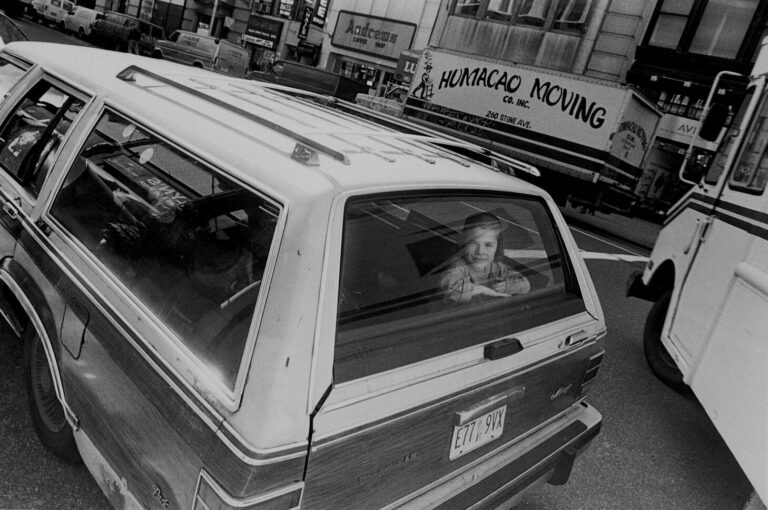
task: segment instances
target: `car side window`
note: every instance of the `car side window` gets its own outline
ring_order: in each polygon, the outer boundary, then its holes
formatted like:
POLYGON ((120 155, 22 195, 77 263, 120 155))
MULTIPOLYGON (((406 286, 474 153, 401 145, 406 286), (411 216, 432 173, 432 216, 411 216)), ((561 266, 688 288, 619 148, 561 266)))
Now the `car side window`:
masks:
POLYGON ((762 194, 768 183, 768 140, 768 98, 763 98, 760 114, 756 119, 747 140, 739 161, 735 166, 730 178, 729 186, 733 189, 753 194, 762 194))
MULTIPOLYGON (((23 77, 26 72, 26 70, 19 66, 0 57, 0 96, 4 97, 17 82, 23 77)), ((0 33, 0 36, 4 36, 5 34, 0 33)))
POLYGON ((201 161, 166 142, 118 113, 106 112, 100 119, 67 174, 51 210, 53 217, 114 275, 161 323, 173 332, 177 341, 203 364, 231 391, 235 388, 255 308, 262 293, 261 283, 272 244, 280 209, 276 203, 220 175, 201 161))
MULTIPOLYGON (((5 17, 0 17, 0 41, 6 44, 11 42, 28 40, 27 36, 15 25, 13 21, 5 17)), ((0 92, 3 92, 0 88, 0 92)))
POLYGON ((51 167, 53 157, 73 121, 84 105, 83 101, 75 97, 46 81, 42 80, 28 92, 5 121, 0 129, 0 167, 36 195, 51 167))

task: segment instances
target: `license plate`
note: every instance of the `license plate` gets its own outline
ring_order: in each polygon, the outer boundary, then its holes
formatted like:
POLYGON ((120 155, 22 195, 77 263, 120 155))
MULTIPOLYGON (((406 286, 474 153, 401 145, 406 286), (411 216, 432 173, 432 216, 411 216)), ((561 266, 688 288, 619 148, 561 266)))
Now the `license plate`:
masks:
POLYGON ((501 436, 503 432, 506 409, 506 405, 495 409, 463 425, 455 426, 454 429, 449 455, 449 461, 457 458, 501 436))

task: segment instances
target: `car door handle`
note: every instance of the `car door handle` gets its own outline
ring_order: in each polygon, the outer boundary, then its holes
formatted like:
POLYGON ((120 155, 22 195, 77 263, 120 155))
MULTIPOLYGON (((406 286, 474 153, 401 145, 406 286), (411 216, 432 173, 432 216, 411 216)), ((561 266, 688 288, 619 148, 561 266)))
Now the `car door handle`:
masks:
POLYGON ((571 347, 582 344, 589 336, 585 331, 580 331, 570 335, 565 339, 564 344, 565 347, 571 347))
POLYGON ((6 201, 3 205, 2 210, 12 219, 17 219, 19 214, 19 209, 14 203, 10 201, 6 201))

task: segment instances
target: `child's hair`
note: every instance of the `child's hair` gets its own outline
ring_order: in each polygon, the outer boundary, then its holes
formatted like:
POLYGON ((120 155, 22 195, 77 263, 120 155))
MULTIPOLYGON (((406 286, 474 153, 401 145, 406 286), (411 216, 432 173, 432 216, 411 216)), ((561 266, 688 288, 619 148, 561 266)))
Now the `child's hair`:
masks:
POLYGON ((481 212, 468 216, 465 220, 460 239, 461 247, 465 246, 471 239, 469 236, 472 229, 493 230, 497 234, 498 244, 496 254, 497 259, 503 251, 503 243, 501 233, 505 228, 497 216, 487 212, 481 212))

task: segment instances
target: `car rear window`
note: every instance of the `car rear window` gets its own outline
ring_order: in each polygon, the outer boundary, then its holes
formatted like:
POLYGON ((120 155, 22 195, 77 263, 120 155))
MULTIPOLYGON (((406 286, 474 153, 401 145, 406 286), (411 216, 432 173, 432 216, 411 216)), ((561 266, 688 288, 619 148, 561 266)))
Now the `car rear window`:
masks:
POLYGON ((569 259, 565 255, 562 240, 543 199, 518 195, 467 193, 414 193, 357 198, 350 201, 345 210, 339 292, 334 377, 337 383, 363 377, 491 341, 584 311, 584 304, 569 259))

